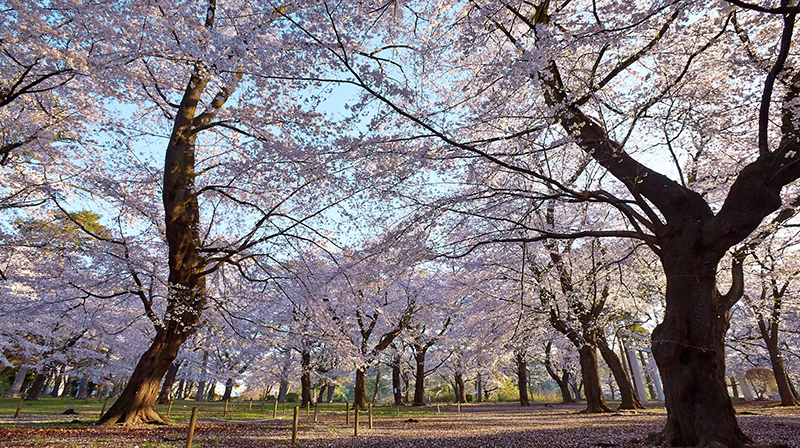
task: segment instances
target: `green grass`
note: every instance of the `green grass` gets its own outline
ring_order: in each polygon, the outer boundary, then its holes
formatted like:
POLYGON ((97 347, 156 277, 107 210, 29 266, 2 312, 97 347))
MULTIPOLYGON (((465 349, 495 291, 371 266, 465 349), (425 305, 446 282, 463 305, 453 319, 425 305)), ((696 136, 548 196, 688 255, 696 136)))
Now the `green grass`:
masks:
MULTIPOLYGON (((198 407, 198 414, 200 419, 253 420, 272 419, 273 402, 265 403, 262 410, 261 402, 254 401, 251 406, 250 401, 230 401, 226 414, 224 402, 197 402, 190 400, 175 400, 170 408, 166 405, 156 405, 159 412, 166 416, 169 408, 169 417, 175 424, 185 424, 189 421, 193 407, 198 407)), ((86 423, 94 421, 99 417, 104 404, 102 400, 91 399, 85 400, 50 398, 44 398, 33 402, 23 401, 19 420, 24 420, 26 415, 36 415, 52 421, 62 423, 77 420, 86 423), (73 409, 77 414, 69 416, 62 415, 68 409, 73 409)), ((0 416, 12 418, 19 403, 18 398, 0 398, 0 416)), ((336 414, 343 415, 345 411, 345 403, 318 404, 317 412, 321 418, 327 414, 336 414)), ((436 413, 436 405, 425 408, 400 407, 400 416, 417 417, 436 413)), ((294 407, 299 407, 298 403, 278 404, 277 418, 291 419, 294 407)), ((373 416, 378 417, 394 417, 397 412, 395 408, 384 405, 373 407, 373 416)), ((301 419, 313 418, 315 408, 311 407, 310 412, 304 407, 299 410, 301 419)), ((360 411, 362 420, 366 421, 366 411, 360 411)), ((110 399, 106 406, 110 407, 114 400, 110 399)), ((446 405, 441 405, 442 411, 446 410, 446 405)), ((350 409, 352 419, 352 406, 350 409)))

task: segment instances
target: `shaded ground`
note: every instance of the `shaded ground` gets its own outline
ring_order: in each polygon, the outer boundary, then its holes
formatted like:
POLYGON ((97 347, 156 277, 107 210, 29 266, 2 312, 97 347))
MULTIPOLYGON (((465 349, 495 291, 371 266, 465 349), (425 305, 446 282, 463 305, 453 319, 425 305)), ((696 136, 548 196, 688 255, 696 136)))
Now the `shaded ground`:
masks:
MULTIPOLYGON (((632 448, 649 446, 642 441, 648 433, 661 429, 666 418, 664 408, 655 407, 644 411, 594 415, 579 414, 582 405, 534 405, 528 408, 510 405, 465 405, 459 415, 455 406, 442 406, 440 415, 434 406, 427 408, 427 415, 383 415, 374 419, 374 429, 369 430, 366 416, 361 414, 359 436, 355 439, 352 424, 346 426, 344 412, 321 413, 316 424, 312 415, 301 412, 298 447, 376 447, 474 448, 505 447, 609 447, 632 448)), ((173 426, 159 427, 125 427, 105 428, 92 426, 89 420, 74 422, 74 416, 40 416, 29 414, 16 421, 9 416, 0 416, 0 447, 130 447, 186 447, 187 424, 182 421, 173 426)), ((193 447, 274 447, 291 445, 291 418, 239 420, 218 418, 204 419, 201 413, 195 434, 193 447)), ((800 409, 774 408, 775 402, 737 403, 740 424, 745 433, 760 442, 782 443, 793 448, 800 448, 800 409)))

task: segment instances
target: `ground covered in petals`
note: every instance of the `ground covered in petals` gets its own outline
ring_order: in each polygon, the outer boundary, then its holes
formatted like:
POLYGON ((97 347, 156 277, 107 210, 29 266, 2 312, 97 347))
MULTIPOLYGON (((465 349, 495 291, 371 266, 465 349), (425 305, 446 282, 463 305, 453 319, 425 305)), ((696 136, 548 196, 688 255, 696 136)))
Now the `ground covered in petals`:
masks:
MULTIPOLYGON (((317 424, 313 420, 313 413, 301 412, 297 447, 416 447, 434 448, 525 447, 646 447, 645 436, 663 427, 666 416, 663 407, 653 407, 644 411, 588 415, 579 413, 581 406, 535 404, 527 408, 511 405, 464 405, 460 414, 455 406, 430 406, 425 409, 404 410, 398 415, 386 411, 375 417, 372 430, 365 415, 360 416, 359 436, 355 438, 351 412, 349 426, 345 420, 344 412, 319 412, 317 424)), ((109 428, 92 426, 91 421, 64 416, 59 421, 30 414, 19 420, 0 416, 0 447, 186 447, 187 424, 182 420, 171 426, 113 427, 109 428)), ((204 418, 201 412, 194 438, 193 447, 276 447, 291 445, 291 419, 286 413, 280 418, 204 418)), ((775 403, 737 403, 740 424, 745 433, 760 442, 781 443, 793 448, 800 448, 800 409, 775 407, 775 403)))

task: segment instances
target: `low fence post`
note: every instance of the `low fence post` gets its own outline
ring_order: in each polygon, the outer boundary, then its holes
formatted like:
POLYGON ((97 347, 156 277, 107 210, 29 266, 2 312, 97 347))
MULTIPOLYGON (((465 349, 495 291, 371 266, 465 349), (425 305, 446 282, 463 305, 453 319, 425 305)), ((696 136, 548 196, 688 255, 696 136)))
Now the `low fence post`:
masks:
POLYGON ((186 448, 191 448, 192 446, 193 438, 197 419, 198 407, 193 407, 189 425, 189 428, 187 438, 186 448))

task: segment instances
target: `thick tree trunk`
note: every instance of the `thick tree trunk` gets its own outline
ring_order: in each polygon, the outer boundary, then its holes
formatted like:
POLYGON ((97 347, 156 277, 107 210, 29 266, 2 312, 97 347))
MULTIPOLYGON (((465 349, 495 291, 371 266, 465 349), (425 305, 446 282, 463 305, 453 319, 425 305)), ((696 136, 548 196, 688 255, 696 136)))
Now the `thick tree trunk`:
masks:
POLYGON ((456 372, 455 376, 456 392, 456 402, 464 404, 467 403, 466 397, 465 384, 462 374, 456 372))
POLYGON ((180 363, 173 362, 166 374, 162 387, 156 402, 158 404, 168 404, 169 402, 172 391, 172 387, 174 383, 176 376, 180 366, 180 363))
POLYGON ((354 406, 361 410, 365 410, 367 408, 366 397, 366 367, 357 369, 356 374, 354 389, 354 406))
POLYGON ((595 413, 610 412, 611 410, 607 405, 602 391, 599 377, 598 364, 595 347, 585 343, 579 350, 579 355, 581 367, 581 372, 583 381, 584 393, 587 403, 587 408, 582 412, 589 413, 595 413))
POLYGON ((716 267, 720 257, 702 253, 695 253, 687 247, 675 244, 663 247, 662 261, 667 279, 666 296, 667 305, 664 320, 652 332, 652 352, 663 378, 668 416, 666 426, 654 441, 670 446, 708 446, 715 444, 731 448, 737 448, 750 441, 739 428, 725 382, 724 339, 729 323, 728 305, 724 302, 729 299, 716 290, 716 267))
POLYGON ((68 377, 63 390, 61 394, 61 399, 66 398, 71 396, 71 392, 75 382, 78 379, 73 377, 68 377))
POLYGON ((42 373, 38 373, 34 381, 29 389, 27 394, 26 401, 35 401, 39 400, 42 391, 44 387, 46 381, 49 375, 49 372, 44 372, 42 373))
POLYGON ((414 357, 416 365, 416 370, 414 394, 414 398, 412 406, 425 406, 424 398, 425 390, 425 364, 426 350, 416 346, 414 357))
POLYGON ((610 347, 602 334, 598 334, 597 341, 597 346, 606 364, 609 368, 613 375, 621 396, 621 402, 618 409, 643 409, 644 407, 640 402, 635 393, 634 389, 621 361, 614 351, 610 347))
POLYGON ((392 383, 394 402, 394 406, 399 406, 403 405, 403 400, 401 382, 401 371, 398 358, 393 362, 392 367, 392 383))
POLYGON ((530 402, 528 393, 527 388, 527 363, 522 354, 516 354, 517 374, 518 378, 519 400, 521 406, 530 406, 530 402))
POLYGON ((181 345, 190 334, 185 332, 166 331, 159 328, 150 347, 142 356, 134 370, 123 392, 110 408, 99 420, 97 424, 110 425, 117 423, 131 424, 137 422, 164 424, 168 421, 156 411, 155 403, 159 390, 161 380, 173 362, 177 355, 181 345))

